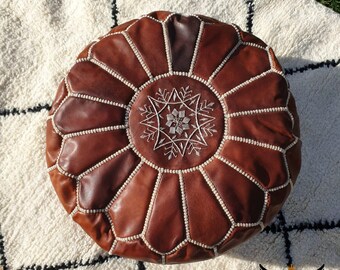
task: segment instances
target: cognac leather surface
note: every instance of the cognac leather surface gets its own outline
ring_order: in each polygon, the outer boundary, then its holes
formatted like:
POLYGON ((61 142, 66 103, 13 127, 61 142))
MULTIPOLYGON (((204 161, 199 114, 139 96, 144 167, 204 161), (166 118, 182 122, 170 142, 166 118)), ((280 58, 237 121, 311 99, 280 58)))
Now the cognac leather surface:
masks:
POLYGON ((220 22, 212 18, 198 15, 185 16, 164 11, 158 11, 115 27, 108 34, 89 44, 79 55, 75 64, 60 84, 47 121, 46 132, 46 159, 52 184, 64 208, 94 241, 111 254, 157 263, 183 263, 213 258, 250 238, 271 222, 286 200, 298 176, 301 164, 301 147, 299 123, 295 102, 281 68, 271 48, 258 38, 241 30, 238 26, 220 22))

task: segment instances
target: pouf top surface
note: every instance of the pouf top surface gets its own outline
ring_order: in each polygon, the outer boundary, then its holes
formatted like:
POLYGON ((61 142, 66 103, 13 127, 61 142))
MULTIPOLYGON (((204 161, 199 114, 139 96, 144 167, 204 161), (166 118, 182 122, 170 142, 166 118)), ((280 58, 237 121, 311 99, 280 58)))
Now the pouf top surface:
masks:
POLYGON ((237 25, 223 23, 201 15, 184 15, 162 11, 157 11, 115 27, 107 34, 90 43, 79 55, 75 64, 60 84, 47 121, 46 158, 51 181, 64 208, 100 246, 111 254, 158 263, 179 263, 197 261, 214 257, 245 241, 269 224, 281 208, 296 181, 301 165, 301 142, 299 138, 299 121, 294 100, 285 77, 272 49, 254 35, 244 32, 237 25))

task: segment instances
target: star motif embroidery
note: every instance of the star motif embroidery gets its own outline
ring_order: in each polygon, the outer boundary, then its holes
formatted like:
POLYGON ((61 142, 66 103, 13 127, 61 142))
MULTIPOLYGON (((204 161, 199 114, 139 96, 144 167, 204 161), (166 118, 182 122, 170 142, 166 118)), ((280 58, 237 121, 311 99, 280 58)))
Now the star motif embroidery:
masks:
POLYGON ((195 154, 199 156, 202 148, 207 146, 205 137, 212 136, 216 131, 214 122, 215 118, 209 114, 214 110, 214 103, 206 100, 201 101, 201 94, 192 95, 192 91, 187 87, 182 87, 179 91, 175 88, 170 92, 166 90, 159 89, 156 94, 157 98, 148 96, 149 104, 144 104, 144 106, 139 108, 141 114, 145 118, 139 123, 147 128, 143 132, 140 137, 147 140, 149 142, 154 141, 154 150, 164 148, 164 155, 170 159, 175 158, 179 155, 183 156, 186 154, 195 154))

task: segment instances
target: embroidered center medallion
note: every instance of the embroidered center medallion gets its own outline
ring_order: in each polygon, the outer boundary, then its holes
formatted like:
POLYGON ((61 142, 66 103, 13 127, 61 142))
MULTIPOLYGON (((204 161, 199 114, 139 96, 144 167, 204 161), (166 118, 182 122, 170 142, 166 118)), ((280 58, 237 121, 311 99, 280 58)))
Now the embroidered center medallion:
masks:
POLYGON ((179 155, 194 154, 199 156, 202 148, 208 146, 205 137, 214 135, 217 131, 214 122, 215 117, 209 115, 214 109, 214 102, 201 99, 201 94, 192 94, 193 91, 188 87, 182 87, 178 90, 174 88, 171 91, 159 89, 156 93, 156 97, 148 96, 148 103, 138 109, 145 119, 139 123, 146 127, 140 137, 154 144, 153 149, 162 148, 165 155, 169 160, 179 155))
POLYGON ((129 127, 128 134, 134 150, 143 160, 155 168, 162 168, 169 171, 190 169, 205 162, 215 154, 221 142, 225 129, 225 122, 223 106, 212 88, 197 80, 186 76, 176 76, 172 75, 152 82, 136 93, 130 105, 131 108, 127 116, 129 121, 128 125, 129 127))

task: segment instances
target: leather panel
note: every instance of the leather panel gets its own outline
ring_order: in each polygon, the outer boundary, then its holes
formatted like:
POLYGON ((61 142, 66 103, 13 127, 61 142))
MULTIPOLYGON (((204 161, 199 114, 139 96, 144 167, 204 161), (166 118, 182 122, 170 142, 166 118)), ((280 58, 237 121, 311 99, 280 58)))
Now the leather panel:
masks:
POLYGON ((79 191, 79 202, 80 206, 86 209, 101 209, 106 207, 119 189, 124 183, 135 168, 140 160, 131 150, 129 150, 108 161, 104 164, 83 177, 80 182, 79 191))
POLYGON ((179 181, 178 177, 176 175, 164 174, 162 178, 150 217, 150 221, 147 228, 146 238, 151 245, 160 252, 168 252, 185 239, 185 234, 183 214, 181 202, 181 197, 179 181))
POLYGON ((128 185, 115 201, 112 205, 109 211, 110 216, 115 228, 116 234, 120 237, 126 237, 136 235, 142 232, 143 227, 153 190, 157 177, 158 172, 144 163, 140 169, 128 185))

